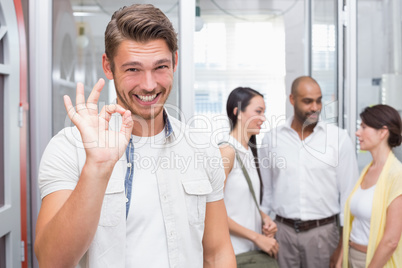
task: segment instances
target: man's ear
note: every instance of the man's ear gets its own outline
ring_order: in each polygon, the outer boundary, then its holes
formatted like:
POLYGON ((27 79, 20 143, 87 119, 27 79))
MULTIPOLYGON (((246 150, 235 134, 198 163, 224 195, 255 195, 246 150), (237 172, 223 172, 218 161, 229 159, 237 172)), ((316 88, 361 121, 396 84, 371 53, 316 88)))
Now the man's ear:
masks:
POLYGON ((175 56, 175 66, 174 64, 173 69, 174 73, 177 69, 178 63, 178 51, 176 51, 175 54, 174 58, 175 56))
POLYGON ((113 80, 113 73, 111 69, 111 64, 105 53, 102 56, 102 66, 105 74, 108 80, 113 80))
POLYGON ((292 94, 289 95, 289 100, 292 106, 294 106, 295 100, 295 96, 292 94))

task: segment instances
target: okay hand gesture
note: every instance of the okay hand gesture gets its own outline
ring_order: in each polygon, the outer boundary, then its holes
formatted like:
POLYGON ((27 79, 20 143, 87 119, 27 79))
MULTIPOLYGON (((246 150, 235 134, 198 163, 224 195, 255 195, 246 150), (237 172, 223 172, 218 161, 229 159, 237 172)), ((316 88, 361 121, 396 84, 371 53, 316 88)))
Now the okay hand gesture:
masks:
POLYGON ((133 123, 130 111, 125 109, 117 104, 105 105, 98 115, 98 101, 105 82, 103 79, 100 79, 93 88, 87 101, 85 103, 84 88, 82 83, 77 83, 76 94, 76 105, 74 108, 70 97, 64 95, 64 103, 69 117, 78 129, 81 135, 83 144, 86 152, 87 160, 97 164, 107 164, 114 165, 124 153, 132 133, 133 123), (118 113, 122 115, 122 124, 119 132, 115 131, 109 130, 109 122, 113 113, 118 113))

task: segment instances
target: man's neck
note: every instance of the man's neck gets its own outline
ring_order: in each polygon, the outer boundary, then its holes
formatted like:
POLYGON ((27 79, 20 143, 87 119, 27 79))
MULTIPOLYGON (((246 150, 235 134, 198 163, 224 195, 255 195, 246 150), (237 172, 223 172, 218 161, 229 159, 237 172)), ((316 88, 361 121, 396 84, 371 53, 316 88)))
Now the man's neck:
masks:
POLYGON ((162 112, 159 117, 159 115, 155 118, 147 120, 142 119, 138 120, 134 118, 134 126, 132 131, 132 135, 140 137, 149 137, 154 136, 158 134, 164 130, 165 124, 162 112))

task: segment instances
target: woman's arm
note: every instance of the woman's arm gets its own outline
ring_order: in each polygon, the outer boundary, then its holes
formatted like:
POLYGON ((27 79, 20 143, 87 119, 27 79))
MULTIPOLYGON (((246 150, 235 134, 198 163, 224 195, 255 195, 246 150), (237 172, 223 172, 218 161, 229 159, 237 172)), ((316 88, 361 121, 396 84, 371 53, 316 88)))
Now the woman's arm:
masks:
MULTIPOLYGON (((229 230, 231 234, 232 234, 249 240, 256 244, 260 249, 272 256, 276 257, 279 247, 277 241, 273 238, 265 236, 242 226, 233 220, 228 216, 229 230)), ((225 186, 226 184, 227 178, 233 167, 235 159, 235 150, 229 145, 225 144, 220 147, 221 154, 225 171, 226 178, 225 181, 225 186)))
POLYGON ((228 176, 232 169, 234 164, 235 156, 235 149, 231 146, 228 144, 224 144, 219 147, 221 153, 222 161, 224 167, 225 175, 225 184, 226 186, 226 181, 228 177, 228 176))
POLYGON ((401 238, 402 228, 402 194, 392 201, 387 210, 385 232, 384 230, 384 235, 380 242, 368 267, 369 268, 383 267, 389 260, 396 249, 401 238))
POLYGON ((263 251, 276 258, 277 257, 277 253, 279 249, 279 246, 277 242, 274 238, 263 235, 242 226, 233 220, 229 217, 228 218, 229 228, 230 234, 238 236, 247 239, 251 241, 255 244, 263 251))

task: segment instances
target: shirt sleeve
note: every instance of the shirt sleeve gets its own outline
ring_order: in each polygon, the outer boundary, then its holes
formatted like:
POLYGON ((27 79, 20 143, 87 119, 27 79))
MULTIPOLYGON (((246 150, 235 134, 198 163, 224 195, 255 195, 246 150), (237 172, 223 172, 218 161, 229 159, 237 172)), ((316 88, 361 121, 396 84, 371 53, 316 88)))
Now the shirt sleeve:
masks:
POLYGON ((344 210, 347 199, 353 189, 355 184, 359 177, 358 172, 358 167, 356 158, 356 154, 351 140, 347 134, 344 129, 340 129, 341 137, 340 135, 339 156, 339 162, 336 170, 337 176, 338 188, 340 195, 340 225, 343 226, 344 222, 344 210))
POLYGON ((263 212, 267 214, 272 210, 271 203, 272 205, 272 190, 273 192, 272 183, 272 178, 271 171, 269 165, 270 161, 269 157, 270 145, 270 139, 271 131, 265 134, 260 147, 258 151, 259 164, 261 176, 263 187, 263 195, 261 207, 260 207, 263 212))
POLYGON ((78 163, 77 146, 72 139, 67 138, 66 133, 68 131, 72 132, 72 128, 66 128, 61 131, 51 139, 45 150, 41 159, 38 177, 38 183, 42 200, 47 195, 53 192, 61 190, 74 190, 79 178, 80 171, 78 163))
POLYGON ((217 201, 223 199, 224 195, 223 192, 225 176, 221 155, 217 144, 212 143, 210 150, 208 150, 207 161, 207 170, 209 177, 210 182, 213 190, 207 197, 207 202, 212 202, 217 201))

